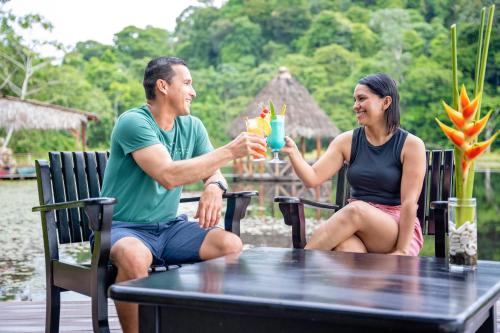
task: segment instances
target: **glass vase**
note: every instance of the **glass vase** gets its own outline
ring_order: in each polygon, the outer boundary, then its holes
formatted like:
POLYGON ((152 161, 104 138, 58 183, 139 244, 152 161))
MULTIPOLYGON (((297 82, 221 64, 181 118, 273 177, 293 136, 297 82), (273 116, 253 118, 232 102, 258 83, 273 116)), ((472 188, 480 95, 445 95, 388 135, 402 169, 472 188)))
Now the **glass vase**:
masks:
POLYGON ((458 271, 475 270, 477 265, 477 239, 476 198, 467 199, 449 198, 448 203, 448 245, 449 267, 451 271, 458 271))

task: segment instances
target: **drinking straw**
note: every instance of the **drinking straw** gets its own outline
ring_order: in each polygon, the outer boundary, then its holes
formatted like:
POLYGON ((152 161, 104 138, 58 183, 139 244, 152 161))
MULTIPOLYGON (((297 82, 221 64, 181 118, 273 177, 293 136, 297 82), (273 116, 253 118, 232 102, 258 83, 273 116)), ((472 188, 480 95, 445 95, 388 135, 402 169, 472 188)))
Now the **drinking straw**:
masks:
POLYGON ((281 110, 281 115, 284 116, 286 112, 286 104, 284 103, 281 110))

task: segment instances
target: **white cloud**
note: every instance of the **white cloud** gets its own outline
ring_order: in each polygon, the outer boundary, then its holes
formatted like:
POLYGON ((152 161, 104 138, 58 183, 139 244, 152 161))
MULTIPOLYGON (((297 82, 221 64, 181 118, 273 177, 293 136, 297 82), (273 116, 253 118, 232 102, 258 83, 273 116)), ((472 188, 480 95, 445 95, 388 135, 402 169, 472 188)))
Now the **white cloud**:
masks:
MULTIPOLYGON (((52 23, 54 27, 53 31, 49 33, 42 31, 30 31, 28 35, 24 34, 25 39, 55 40, 69 47, 75 46, 78 41, 93 40, 106 44, 111 44, 114 35, 127 26, 132 25, 143 28, 149 25, 171 31, 175 30, 176 19, 184 9, 192 5, 198 5, 198 0, 143 0, 139 1, 95 0, 11 0, 3 8, 7 10, 11 9, 16 16, 20 16, 28 14, 39 14, 52 23)), ((47 55, 48 50, 40 49, 43 54, 47 55)), ((221 0, 215 2, 220 5, 221 0)))

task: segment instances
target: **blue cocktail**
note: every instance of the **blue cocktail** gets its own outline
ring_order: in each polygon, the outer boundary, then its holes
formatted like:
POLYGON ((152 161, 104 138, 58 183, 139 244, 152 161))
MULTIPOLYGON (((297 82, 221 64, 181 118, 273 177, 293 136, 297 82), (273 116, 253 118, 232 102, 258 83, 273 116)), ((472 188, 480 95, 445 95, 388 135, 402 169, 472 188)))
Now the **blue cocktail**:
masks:
POLYGON ((279 159, 279 151, 284 147, 285 143, 285 124, 283 115, 277 115, 276 118, 271 120, 271 133, 268 137, 267 140, 268 145, 271 149, 273 153, 273 159, 268 163, 283 163, 285 162, 279 159))

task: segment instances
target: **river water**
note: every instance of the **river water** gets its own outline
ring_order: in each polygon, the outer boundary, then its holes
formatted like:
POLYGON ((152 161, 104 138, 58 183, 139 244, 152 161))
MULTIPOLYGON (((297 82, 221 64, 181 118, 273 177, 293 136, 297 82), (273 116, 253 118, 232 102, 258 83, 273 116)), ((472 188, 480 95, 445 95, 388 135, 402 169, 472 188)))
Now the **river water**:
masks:
MULTIPOLYGON (((43 244, 39 213, 32 213, 31 208, 38 205, 36 181, 0 181, 0 300, 43 300, 45 296, 45 273, 43 251, 43 244)), ((261 196, 253 198, 241 227, 241 236, 246 248, 257 246, 291 247, 290 228, 284 224, 278 207, 272 203, 272 197, 279 195, 289 195, 313 198, 318 196, 323 200, 329 200, 331 193, 331 184, 324 184, 320 190, 305 189, 298 183, 245 183, 231 183, 232 191, 247 190, 258 190, 261 196)), ((500 260, 500 195, 500 173, 479 173, 476 178, 475 192, 478 201, 479 259, 500 260)), ((64 247, 60 256, 75 262, 88 262, 90 253, 86 246, 81 246, 71 251, 64 247)), ((306 211, 309 234, 330 216, 327 211, 312 209, 306 211)), ((197 203, 181 204, 179 213, 185 213, 193 217, 197 207, 197 203)), ((422 255, 433 255, 432 241, 428 240, 422 255)), ((63 293, 63 297, 74 299, 80 297, 73 293, 63 293)), ((200 194, 195 191, 185 191, 184 196, 200 194)))

